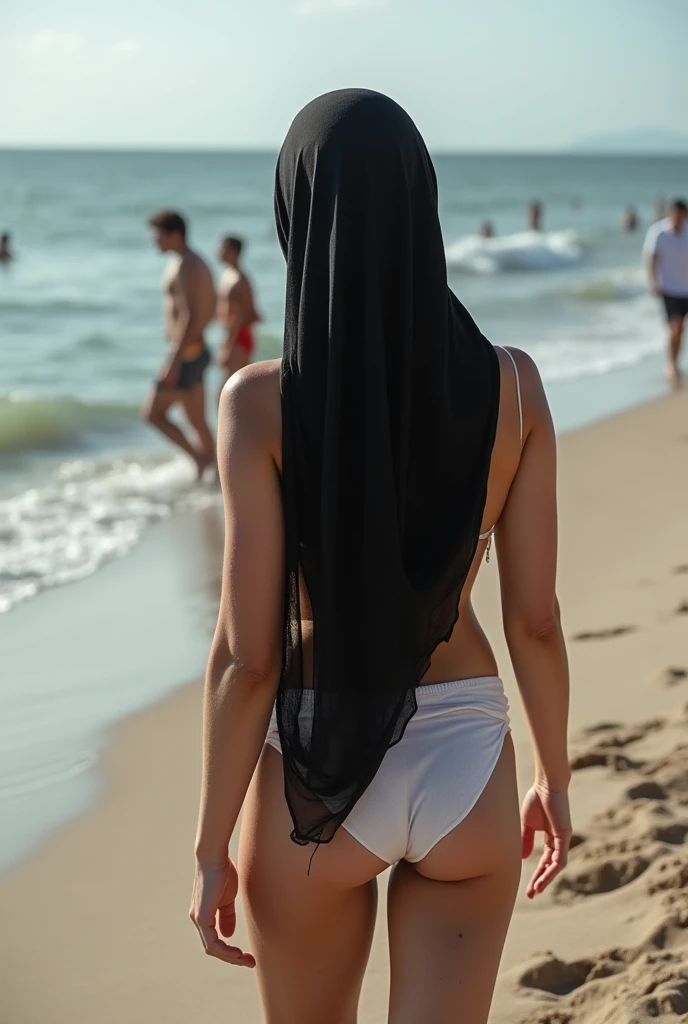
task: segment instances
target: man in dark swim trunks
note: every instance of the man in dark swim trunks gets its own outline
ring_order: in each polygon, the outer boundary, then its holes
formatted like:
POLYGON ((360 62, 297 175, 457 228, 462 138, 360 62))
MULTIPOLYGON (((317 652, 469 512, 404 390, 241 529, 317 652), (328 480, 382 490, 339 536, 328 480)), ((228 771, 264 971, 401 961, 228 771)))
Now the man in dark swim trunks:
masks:
POLYGON ((214 317, 216 297, 211 271, 201 257, 188 247, 186 239, 186 223, 179 213, 164 209, 149 219, 155 244, 161 252, 173 254, 163 277, 163 308, 165 332, 170 345, 170 353, 144 406, 143 417, 190 456, 195 461, 199 481, 215 460, 214 440, 206 421, 205 408, 204 373, 210 362, 210 354, 206 346, 203 332, 214 317), (196 436, 195 444, 167 416, 169 409, 176 404, 181 405, 189 424, 196 436))
POLYGON ((682 374, 679 364, 685 322, 688 317, 688 204, 683 198, 676 198, 671 205, 668 217, 650 227, 643 247, 651 292, 663 300, 668 326, 668 355, 667 378, 674 385, 680 384, 682 374))
POLYGON ((240 259, 244 244, 242 240, 233 236, 227 236, 221 241, 218 251, 218 258, 226 267, 220 283, 218 298, 218 318, 224 327, 224 339, 217 359, 222 372, 220 392, 231 375, 249 362, 254 349, 253 325, 261 319, 255 308, 253 291, 251 283, 240 265, 240 259))

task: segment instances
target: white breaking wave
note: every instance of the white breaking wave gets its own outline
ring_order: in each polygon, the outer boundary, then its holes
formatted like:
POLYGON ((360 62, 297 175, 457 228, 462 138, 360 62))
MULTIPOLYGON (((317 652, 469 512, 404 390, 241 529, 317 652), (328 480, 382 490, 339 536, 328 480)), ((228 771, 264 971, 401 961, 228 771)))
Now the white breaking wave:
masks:
POLYGON ((663 341, 659 335, 655 338, 634 339, 629 341, 613 340, 608 341, 576 339, 559 339, 556 343, 538 342, 524 346, 536 362, 545 383, 580 380, 588 377, 601 375, 636 365, 648 357, 661 353, 663 349, 663 341))
POLYGON ((194 486, 194 472, 190 461, 180 457, 149 457, 74 461, 61 465, 49 485, 32 489, 0 502, 0 614, 46 589, 82 579, 92 574, 106 561, 127 554, 138 541, 145 529, 184 508, 200 508, 220 503, 220 493, 194 486))
POLYGON ((446 248, 447 263, 451 269, 476 274, 493 274, 512 271, 550 271, 577 264, 583 259, 583 250, 575 231, 567 230, 547 233, 527 231, 501 237, 487 238, 477 235, 464 236, 446 248))
POLYGON ((575 284, 570 290, 570 294, 577 298, 594 302, 610 302, 631 299, 647 295, 647 281, 643 266, 639 265, 619 268, 600 274, 585 281, 575 284))
POLYGON ((656 301, 646 294, 627 301, 607 302, 595 314, 594 328, 553 332, 551 340, 538 340, 524 346, 536 361, 543 380, 547 383, 577 380, 609 373, 635 365, 647 358, 662 352, 664 345, 662 322, 658 314, 656 301))

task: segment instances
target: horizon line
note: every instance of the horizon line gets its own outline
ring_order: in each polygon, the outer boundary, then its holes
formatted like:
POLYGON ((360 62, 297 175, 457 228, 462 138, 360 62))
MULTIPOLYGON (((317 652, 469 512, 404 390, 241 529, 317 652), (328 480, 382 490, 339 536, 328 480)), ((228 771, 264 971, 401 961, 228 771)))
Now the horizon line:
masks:
MULTIPOLYGON (((0 142, 0 152, 105 153, 182 155, 190 154, 225 155, 266 155, 276 156, 281 146, 257 145, 243 145, 221 146, 216 144, 183 146, 176 144, 160 144, 152 145, 96 143, 88 144, 70 143, 46 143, 34 142, 26 143, 0 142)), ((653 157, 688 158, 688 150, 620 149, 589 148, 574 143, 556 148, 537 147, 526 149, 489 147, 485 148, 474 148, 428 147, 433 156, 558 156, 580 157, 593 156, 622 157, 653 157)))

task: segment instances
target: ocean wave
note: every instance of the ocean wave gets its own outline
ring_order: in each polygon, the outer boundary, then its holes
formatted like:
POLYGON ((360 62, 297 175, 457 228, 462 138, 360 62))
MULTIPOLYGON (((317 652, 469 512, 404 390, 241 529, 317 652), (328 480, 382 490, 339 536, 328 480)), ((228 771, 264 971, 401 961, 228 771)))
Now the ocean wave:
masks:
POLYGON ((561 339, 555 343, 539 342, 528 345, 528 351, 536 362, 544 383, 574 381, 607 374, 636 365, 649 357, 662 352, 663 344, 661 337, 655 338, 649 337, 628 342, 573 339, 569 341, 561 339))
POLYGON ((0 299, 0 312, 9 313, 28 313, 34 315, 85 314, 113 312, 117 307, 112 304, 97 300, 87 301, 81 297, 71 296, 41 296, 27 295, 26 299, 0 299))
POLYGON ((621 268, 593 277, 586 281, 580 282, 572 286, 568 293, 584 301, 595 302, 623 301, 637 298, 647 293, 647 284, 642 267, 638 266, 621 268))
POLYGON ((0 453, 11 453, 29 449, 48 450, 66 448, 76 446, 83 435, 96 432, 101 433, 113 432, 134 423, 138 415, 137 408, 126 406, 87 404, 71 398, 39 399, 12 395, 0 397, 0 453))
POLYGON ((447 263, 452 270, 475 274, 495 274, 503 272, 536 271, 549 271, 572 266, 582 262, 583 249, 576 231, 567 230, 547 233, 527 231, 501 237, 487 238, 476 235, 466 236, 449 245, 446 250, 447 263))
POLYGON ((220 493, 195 486, 193 467, 187 458, 166 455, 141 458, 117 458, 72 461, 64 464, 55 472, 48 486, 30 489, 0 502, 0 612, 6 612, 48 588, 80 580, 94 573, 104 562, 127 554, 148 527, 184 508, 201 508, 220 503, 220 493))
POLYGON ((117 345, 114 339, 106 335, 102 334, 94 333, 85 336, 77 340, 74 345, 74 349, 96 352, 112 351, 117 349, 117 345))
POLYGON ((565 333, 562 329, 549 340, 536 341, 525 346, 537 363, 543 379, 546 383, 578 380, 612 373, 635 365, 650 357, 662 352, 664 344, 661 322, 657 315, 656 302, 646 293, 629 301, 601 304, 595 315, 594 325, 565 333))

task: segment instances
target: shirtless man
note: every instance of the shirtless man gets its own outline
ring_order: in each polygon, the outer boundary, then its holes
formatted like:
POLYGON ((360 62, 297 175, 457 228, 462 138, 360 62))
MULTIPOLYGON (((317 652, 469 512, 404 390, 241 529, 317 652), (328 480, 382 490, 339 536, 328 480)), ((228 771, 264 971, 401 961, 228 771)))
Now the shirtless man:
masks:
POLYGON ((261 319, 255 307, 252 285, 240 266, 240 258, 243 247, 243 241, 237 237, 227 236, 221 242, 218 249, 218 258, 226 267, 221 280, 219 290, 217 315, 224 328, 224 339, 219 353, 218 360, 222 373, 220 392, 231 375, 248 363, 254 348, 254 342, 252 326, 261 319))
POLYGON ((163 277, 163 309, 165 333, 170 345, 169 355, 144 406, 142 416, 191 457, 196 464, 199 481, 215 460, 214 440, 206 420, 203 375, 210 362, 210 355, 205 343, 203 332, 214 317, 216 297, 212 275, 204 260, 189 248, 186 241, 186 223, 178 212, 163 209, 148 220, 156 246, 161 252, 173 254, 163 277), (179 403, 196 438, 193 442, 167 416, 169 409, 179 403))

